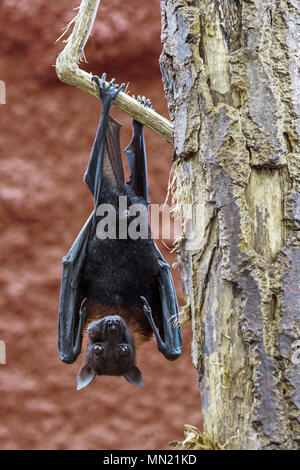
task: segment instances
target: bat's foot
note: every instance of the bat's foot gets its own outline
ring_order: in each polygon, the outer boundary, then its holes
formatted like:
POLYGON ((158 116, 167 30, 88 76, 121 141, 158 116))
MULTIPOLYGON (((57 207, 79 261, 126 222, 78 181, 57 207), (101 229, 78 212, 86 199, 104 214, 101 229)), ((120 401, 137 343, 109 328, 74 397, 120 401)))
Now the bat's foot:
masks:
MULTIPOLYGON (((138 94, 137 100, 141 105, 149 108, 152 108, 152 104, 149 98, 148 99, 144 96, 142 97, 139 95, 138 94)), ((134 98, 135 98, 134 94, 133 97, 134 98)))
MULTIPOLYGON (((137 98, 137 100, 139 103, 141 105, 151 109, 152 108, 152 104, 149 98, 147 100, 145 96, 141 97, 140 94, 137 98)), ((132 121, 133 128, 134 128, 136 132, 141 132, 141 131, 143 128, 143 124, 137 121, 133 118, 132 121)), ((132 97, 135 98, 134 94, 132 97)))
POLYGON ((101 79, 97 76, 92 76, 92 81, 94 81, 98 87, 99 91, 99 95, 102 101, 103 105, 106 104, 110 105, 120 92, 124 89, 125 85, 123 82, 120 86, 117 84, 115 84, 115 79, 113 78, 109 83, 107 87, 106 84, 106 75, 104 72, 101 78, 101 79))

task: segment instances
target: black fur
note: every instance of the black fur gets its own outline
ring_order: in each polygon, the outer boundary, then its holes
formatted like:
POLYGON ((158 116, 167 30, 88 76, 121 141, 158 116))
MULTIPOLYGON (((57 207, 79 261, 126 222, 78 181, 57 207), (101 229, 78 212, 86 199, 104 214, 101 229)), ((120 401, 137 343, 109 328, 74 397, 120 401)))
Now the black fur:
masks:
MULTIPOLYGON (((145 205, 144 199, 137 197, 127 184, 117 187, 111 187, 104 182, 101 190, 100 203, 108 203, 115 207, 117 216, 116 239, 99 239, 96 233, 96 226, 102 217, 95 217, 92 231, 87 250, 87 254, 82 271, 82 281, 84 289, 88 298, 96 300, 102 304, 111 305, 139 305, 141 296, 148 298, 152 308, 155 301, 155 293, 157 289, 157 278, 159 271, 158 256, 151 235, 149 226, 147 226, 148 236, 147 240, 141 238, 133 240, 128 235, 127 239, 119 239, 119 196, 127 196, 127 208, 136 203, 145 205)), ((134 219, 127 215, 127 225, 134 219)))
MULTIPOLYGON (((148 223, 148 194, 146 160, 143 135, 143 125, 133 120, 133 134, 131 142, 125 151, 131 172, 130 183, 124 183, 124 176, 119 138, 120 125, 109 116, 109 110, 112 103, 124 86, 114 85, 114 79, 106 86, 106 77, 104 73, 101 80, 97 77, 92 77, 99 89, 99 95, 103 104, 100 122, 84 180, 92 193, 95 203, 93 212, 78 235, 67 255, 63 260, 63 268, 59 308, 59 346, 61 360, 67 363, 73 363, 81 351, 83 335, 87 327, 87 343, 86 361, 81 368, 77 377, 77 390, 81 389, 90 383, 96 375, 123 375, 127 381, 138 386, 142 386, 142 373, 135 364, 135 350, 154 333, 159 351, 170 361, 179 357, 181 353, 181 329, 174 321, 178 316, 178 305, 169 265, 166 262, 153 241, 148 223), (100 238, 99 227, 106 233, 105 227, 110 212, 99 214, 104 204, 110 204, 114 209, 115 220, 110 219, 110 228, 115 233, 100 238), (143 217, 130 211, 135 204, 140 204, 139 210, 143 217), (119 199, 123 195, 123 201, 127 198, 127 206, 121 207, 119 214, 119 199), (134 234, 141 233, 140 237, 132 238, 133 233, 127 235, 127 230, 135 227, 134 234), (119 227, 123 234, 124 238, 119 236, 119 227)), ((141 101, 141 105, 149 106, 149 99, 145 102, 141 101)))
POLYGON ((87 362, 97 375, 114 375, 119 376, 130 370, 134 363, 135 355, 135 351, 134 340, 126 327, 125 323, 120 316, 115 315, 113 316, 108 316, 103 319, 95 321, 89 325, 88 330, 89 343, 87 348, 86 357, 87 362))

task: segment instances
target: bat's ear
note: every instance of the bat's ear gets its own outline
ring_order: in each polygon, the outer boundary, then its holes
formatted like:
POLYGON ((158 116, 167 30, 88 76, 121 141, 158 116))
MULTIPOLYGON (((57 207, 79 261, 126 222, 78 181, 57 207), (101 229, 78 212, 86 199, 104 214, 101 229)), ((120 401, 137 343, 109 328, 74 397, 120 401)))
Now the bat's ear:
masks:
POLYGON ((77 390, 79 390, 83 388, 92 382, 95 377, 95 375, 87 364, 86 364, 82 366, 77 376, 77 390))
POLYGON ((139 386, 143 386, 143 380, 142 382, 143 376, 142 378, 142 373, 138 367, 134 365, 133 365, 131 369, 127 372, 124 375, 125 379, 129 382, 135 385, 139 386))

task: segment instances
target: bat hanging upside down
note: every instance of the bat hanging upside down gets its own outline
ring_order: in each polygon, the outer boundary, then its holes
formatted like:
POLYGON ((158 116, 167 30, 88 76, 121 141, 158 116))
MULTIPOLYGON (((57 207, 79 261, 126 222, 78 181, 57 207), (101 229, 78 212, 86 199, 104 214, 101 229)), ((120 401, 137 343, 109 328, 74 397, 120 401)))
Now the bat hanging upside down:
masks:
MULTIPOLYGON (((148 194, 146 160, 142 125, 133 119, 133 134, 131 143, 125 150, 131 173, 129 182, 125 184, 119 139, 120 125, 108 115, 113 101, 124 86, 114 85, 114 79, 105 87, 106 74, 100 79, 95 75, 93 79, 98 87, 102 106, 101 119, 84 179, 94 198, 94 209, 63 262, 63 267, 59 307, 59 347, 61 360, 67 363, 73 363, 81 352, 83 336, 87 335, 87 345, 84 364, 77 375, 77 390, 85 387, 98 375, 122 375, 131 383, 139 386, 143 385, 141 372, 135 364, 136 351, 142 343, 150 339, 154 332, 159 350, 169 360, 176 360, 181 354, 181 331, 178 322, 178 304, 169 266, 162 256, 152 238, 148 222, 148 194)), ((151 107, 150 101, 142 99, 139 104, 151 107)))

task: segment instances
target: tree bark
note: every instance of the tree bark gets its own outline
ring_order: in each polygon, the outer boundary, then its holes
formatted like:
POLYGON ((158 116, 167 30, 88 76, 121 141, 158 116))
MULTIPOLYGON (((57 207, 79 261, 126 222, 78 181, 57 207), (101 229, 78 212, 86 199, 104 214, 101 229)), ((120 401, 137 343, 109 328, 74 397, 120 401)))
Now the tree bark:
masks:
POLYGON ((163 49, 160 62, 169 111, 174 124, 174 145, 177 161, 175 173, 177 184, 173 197, 177 210, 188 204, 193 205, 193 217, 184 209, 183 235, 176 245, 185 293, 189 302, 193 331, 192 358, 199 375, 204 421, 204 430, 231 449, 298 449, 300 440, 300 356, 299 352, 300 336, 300 159, 299 155, 300 139, 300 12, 297 0, 161 0, 163 49), (191 223, 194 231, 194 239, 189 239, 191 223))

